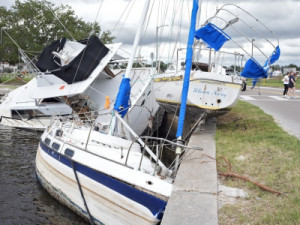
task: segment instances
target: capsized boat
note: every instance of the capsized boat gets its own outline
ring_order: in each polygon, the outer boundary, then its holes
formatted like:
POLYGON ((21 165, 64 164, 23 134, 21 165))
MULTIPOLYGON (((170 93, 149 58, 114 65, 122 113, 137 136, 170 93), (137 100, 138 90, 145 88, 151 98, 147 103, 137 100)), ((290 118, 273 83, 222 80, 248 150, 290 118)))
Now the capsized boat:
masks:
MULTIPOLYGON (((120 43, 112 45, 104 46, 97 37, 93 36, 88 40, 82 41, 70 41, 65 38, 55 41, 45 48, 38 58, 38 61, 34 64, 30 59, 26 62, 33 68, 36 76, 27 83, 12 91, 5 95, 1 100, 0 108, 1 124, 6 126, 20 128, 39 130, 44 130, 50 123, 52 115, 69 115, 73 113, 72 105, 67 104, 65 98, 77 95, 85 96, 84 89, 87 89, 87 85, 83 88, 77 91, 70 92, 63 96, 58 93, 56 88, 59 86, 61 91, 65 87, 74 87, 87 82, 83 82, 88 78, 95 80, 98 77, 105 76, 102 70, 103 64, 107 64, 120 46, 120 43), (80 71, 74 71, 74 64, 78 64, 81 59, 80 71), (102 50, 102 55, 97 56, 97 50, 102 50), (86 63, 87 60, 94 61, 93 65, 86 63)), ((23 51, 19 49, 23 54, 24 58, 26 56, 23 51)))
MULTIPOLYGON (((269 66, 277 60, 280 53, 278 40, 274 33, 270 30, 256 18, 249 13, 238 6, 233 4, 226 4, 217 10, 216 14, 207 20, 202 27, 195 31, 193 46, 194 52, 189 81, 189 89, 187 99, 187 107, 186 111, 188 118, 192 118, 197 119, 204 114, 216 116, 228 112, 236 103, 239 98, 239 96, 244 77, 249 78, 266 77, 269 66), (247 19, 252 20, 262 26, 263 30, 270 34, 278 43, 277 47, 271 41, 267 39, 265 34, 261 32, 261 26, 256 28, 251 24, 247 23, 247 19), (247 29, 254 32, 256 38, 256 42, 254 45, 254 39, 245 35, 250 33, 247 29), (262 65, 256 57, 260 52, 265 60, 262 65), (265 51, 266 45, 269 45, 271 56, 265 51), (229 52, 226 48, 226 44, 234 51, 229 52), (245 14, 246 20, 241 14, 241 12, 245 14), (246 48, 247 44, 250 48, 246 48)), ((182 62, 183 67, 177 66, 173 70, 167 70, 165 73, 156 75, 154 79, 155 98, 161 106, 169 112, 178 114, 181 101, 181 90, 180 88, 183 84, 184 78, 185 62, 182 62)), ((180 57, 177 57, 177 65, 180 57)))
MULTIPOLYGON (((116 68, 112 68, 115 62, 121 43, 111 44, 104 45, 97 36, 92 36, 88 39, 79 41, 73 41, 63 38, 53 42, 43 50, 34 66, 38 72, 36 76, 26 84, 10 92, 2 98, 0 108, 1 124, 7 126, 26 129, 43 130, 50 124, 52 115, 70 115, 74 113, 82 114, 90 110, 96 113, 113 110, 110 105, 114 104, 124 69, 116 68), (108 104, 107 108, 104 104, 108 104)), ((131 95, 131 100, 136 105, 140 104, 140 107, 134 107, 128 115, 130 123, 135 131, 140 134, 146 130, 149 118, 155 117, 159 109, 158 105, 148 92, 151 91, 149 86, 152 72, 151 68, 142 68, 132 69, 132 80, 136 83, 131 95), (142 111, 147 106, 148 112, 142 111), (145 101, 146 97, 151 99, 151 101, 145 101), (147 91, 147 95, 143 94, 147 91)))

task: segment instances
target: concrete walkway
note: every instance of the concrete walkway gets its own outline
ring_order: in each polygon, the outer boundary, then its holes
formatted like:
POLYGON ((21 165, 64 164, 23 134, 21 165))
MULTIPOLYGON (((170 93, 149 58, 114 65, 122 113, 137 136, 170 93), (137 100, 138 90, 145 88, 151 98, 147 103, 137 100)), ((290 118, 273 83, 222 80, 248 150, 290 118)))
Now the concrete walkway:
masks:
POLYGON ((216 161, 209 157, 216 158, 216 149, 214 137, 215 137, 216 125, 216 119, 211 119, 206 121, 205 127, 205 131, 195 131, 190 140, 189 145, 190 147, 195 146, 202 147, 204 151, 195 151, 191 150, 188 154, 190 154, 181 164, 176 178, 174 184, 173 191, 167 205, 161 225, 186 225, 190 224, 193 225, 197 224, 202 225, 218 225, 218 212, 217 193, 218 189, 217 182, 217 176, 216 161))

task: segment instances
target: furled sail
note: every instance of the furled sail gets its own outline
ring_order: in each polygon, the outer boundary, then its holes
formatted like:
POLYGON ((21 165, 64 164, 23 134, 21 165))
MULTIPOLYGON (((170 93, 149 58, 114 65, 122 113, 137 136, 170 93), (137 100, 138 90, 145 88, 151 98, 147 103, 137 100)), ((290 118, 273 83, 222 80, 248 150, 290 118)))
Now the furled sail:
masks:
POLYGON ((130 104, 130 92, 131 88, 130 83, 130 78, 123 78, 123 79, 120 85, 119 90, 116 101, 114 105, 114 110, 115 110, 123 117, 125 116, 129 108, 130 104))

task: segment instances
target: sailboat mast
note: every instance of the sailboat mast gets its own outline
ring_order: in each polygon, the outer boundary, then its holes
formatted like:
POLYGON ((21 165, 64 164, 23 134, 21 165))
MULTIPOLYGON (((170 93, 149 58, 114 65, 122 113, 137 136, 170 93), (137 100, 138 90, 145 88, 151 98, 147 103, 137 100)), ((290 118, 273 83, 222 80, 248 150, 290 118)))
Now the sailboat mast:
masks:
MULTIPOLYGON (((191 69, 192 65, 193 51, 193 46, 195 33, 196 21, 198 9, 198 4, 199 0, 193 0, 193 6, 191 18, 191 23, 190 27, 188 40, 187 47, 186 59, 185 72, 182 91, 181 99, 181 103, 179 116, 177 130, 176 136, 178 144, 179 143, 181 143, 185 117, 186 105, 189 86, 190 74, 191 69)), ((176 149, 176 155, 175 164, 174 175, 177 173, 179 165, 179 158, 181 154, 182 150, 182 148, 178 146, 176 149)))
POLYGON ((178 140, 179 139, 182 139, 182 135, 183 131, 185 116, 187 98, 189 86, 190 74, 191 69, 192 65, 193 49, 194 38, 195 32, 197 13, 198 9, 198 4, 199 0, 193 0, 193 6, 191 18, 191 23, 190 27, 188 40, 187 47, 186 59, 185 72, 181 98, 181 104, 179 118, 176 136, 178 140))
POLYGON ((138 28, 135 38, 133 46, 132 53, 130 56, 130 57, 126 70, 124 77, 128 79, 131 72, 134 59, 136 54, 137 48, 139 44, 141 37, 142 30, 144 26, 147 14, 149 8, 150 0, 146 0, 145 4, 144 5, 143 11, 138 28))

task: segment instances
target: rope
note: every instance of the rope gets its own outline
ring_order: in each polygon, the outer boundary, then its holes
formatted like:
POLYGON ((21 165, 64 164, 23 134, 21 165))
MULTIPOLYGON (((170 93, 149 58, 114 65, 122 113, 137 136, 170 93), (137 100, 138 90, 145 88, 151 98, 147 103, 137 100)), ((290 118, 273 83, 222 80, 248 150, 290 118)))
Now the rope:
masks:
POLYGON ((91 215, 88 208, 83 192, 81 186, 80 181, 79 181, 75 166, 75 164, 73 160, 71 160, 71 163, 74 174, 77 182, 80 193, 86 209, 86 211, 89 217, 90 223, 92 225, 94 225, 94 223, 91 215))
POLYGON ((52 10, 49 6, 48 8, 53 15, 56 19, 62 26, 67 32, 71 37, 74 41, 75 39, 69 31, 60 20, 52 10))

